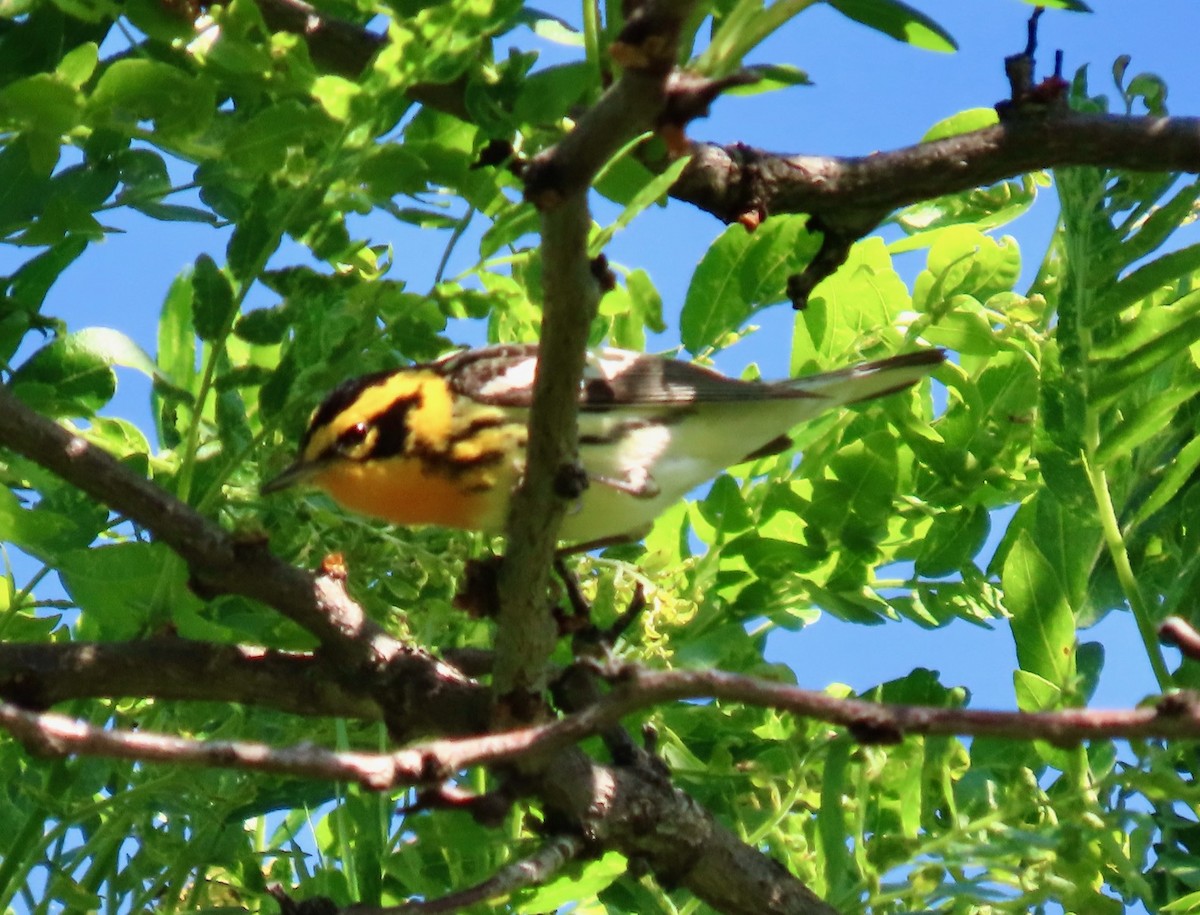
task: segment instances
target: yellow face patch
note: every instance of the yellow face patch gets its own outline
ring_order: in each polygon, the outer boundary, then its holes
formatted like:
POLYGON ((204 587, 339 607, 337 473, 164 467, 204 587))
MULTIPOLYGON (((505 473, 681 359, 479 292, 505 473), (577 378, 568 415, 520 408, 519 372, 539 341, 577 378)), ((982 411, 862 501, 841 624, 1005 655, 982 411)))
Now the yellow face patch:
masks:
MULTIPOLYGON (((330 452, 348 431, 361 424, 364 428, 363 442, 373 447, 372 425, 400 403, 408 405, 405 417, 408 438, 412 444, 428 451, 440 452, 445 450, 453 422, 453 404, 451 392, 443 378, 429 370, 402 370, 388 376, 362 390, 356 398, 322 425, 312 428, 301 459, 305 461, 314 461, 330 452)), ((370 453, 370 447, 363 450, 363 457, 370 453)))

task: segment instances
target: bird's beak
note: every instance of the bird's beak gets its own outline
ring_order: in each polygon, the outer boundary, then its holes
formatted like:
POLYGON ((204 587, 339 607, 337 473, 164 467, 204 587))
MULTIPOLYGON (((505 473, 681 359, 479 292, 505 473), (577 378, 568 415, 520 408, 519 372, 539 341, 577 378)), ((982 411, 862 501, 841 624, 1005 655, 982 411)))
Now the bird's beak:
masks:
POLYGON ((306 462, 298 460, 280 473, 260 486, 260 494, 265 495, 276 492, 306 481, 316 474, 321 468, 321 464, 317 462, 306 462))

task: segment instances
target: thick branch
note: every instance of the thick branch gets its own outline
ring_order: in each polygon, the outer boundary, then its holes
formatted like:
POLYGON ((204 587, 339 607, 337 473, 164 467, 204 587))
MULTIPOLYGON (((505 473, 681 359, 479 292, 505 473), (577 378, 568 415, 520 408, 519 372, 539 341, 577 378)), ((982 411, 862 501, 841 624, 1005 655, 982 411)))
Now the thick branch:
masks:
POLYGON ((759 207, 769 213, 808 213, 820 215, 823 224, 857 226, 865 220, 873 224, 893 209, 940 195, 966 190, 1038 169, 1085 165, 1143 171, 1200 172, 1200 119, 1141 117, 1073 113, 1068 111, 1040 117, 1016 118, 997 125, 944 139, 862 157, 807 156, 770 153, 739 145, 693 144, 693 157, 670 192, 673 197, 693 204, 728 223, 759 207))
POLYGON ((175 701, 221 701, 274 708, 292 714, 311 716, 336 716, 374 721, 383 718, 381 707, 370 697, 344 688, 331 664, 310 653, 288 652, 248 646, 218 645, 175 637, 157 637, 140 641, 101 643, 0 643, 0 697, 26 708, 43 709, 71 699, 104 697, 115 698, 131 697, 175 701))
POLYGON ((553 807, 576 816, 602 846, 616 848, 628 857, 645 861, 662 884, 683 886, 715 910, 730 915, 837 915, 836 910, 821 900, 782 865, 744 842, 713 818, 709 812, 666 779, 645 768, 600 766, 577 751, 558 755, 542 779, 542 794, 553 807))

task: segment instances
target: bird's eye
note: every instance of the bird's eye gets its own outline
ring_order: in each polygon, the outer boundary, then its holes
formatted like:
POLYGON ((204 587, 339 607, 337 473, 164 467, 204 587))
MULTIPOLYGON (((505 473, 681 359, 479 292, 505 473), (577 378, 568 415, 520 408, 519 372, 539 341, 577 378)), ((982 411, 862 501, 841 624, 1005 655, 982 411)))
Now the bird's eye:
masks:
POLYGON ((339 450, 344 452, 352 449, 361 444, 366 437, 369 430, 367 423, 363 422, 358 422, 344 430, 338 435, 337 442, 337 446, 339 450))

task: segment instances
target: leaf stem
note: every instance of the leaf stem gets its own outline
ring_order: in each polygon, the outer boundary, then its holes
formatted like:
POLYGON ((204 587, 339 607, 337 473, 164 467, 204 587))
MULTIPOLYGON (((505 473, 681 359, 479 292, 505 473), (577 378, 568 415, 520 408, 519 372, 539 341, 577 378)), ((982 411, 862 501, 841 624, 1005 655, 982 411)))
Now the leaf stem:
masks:
POLYGON ((1161 650, 1154 620, 1136 579, 1121 532, 1104 470, 1091 464, 1086 453, 1081 453, 1084 469, 1089 481, 1097 507, 1103 536, 1120 584, 1132 611, 1140 637, 1160 690, 1165 691, 1172 688, 1174 684, 1161 650))
POLYGON ((592 71, 592 82, 598 93, 602 88, 602 61, 600 47, 600 26, 598 6, 598 0, 582 0, 582 15, 584 31, 585 54, 589 69, 592 71))
POLYGON ((434 280, 434 286, 438 285, 443 281, 445 272, 452 253, 465 232, 477 211, 475 206, 471 205, 457 223, 452 232, 437 268, 434 280))
POLYGON ((11 598, 8 611, 0 619, 0 640, 2 640, 11 622, 24 606, 36 606, 36 603, 31 604, 29 600, 34 588, 41 582, 52 569, 50 565, 42 565, 30 579, 27 584, 14 594, 11 598))

